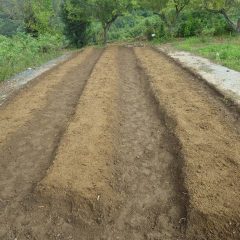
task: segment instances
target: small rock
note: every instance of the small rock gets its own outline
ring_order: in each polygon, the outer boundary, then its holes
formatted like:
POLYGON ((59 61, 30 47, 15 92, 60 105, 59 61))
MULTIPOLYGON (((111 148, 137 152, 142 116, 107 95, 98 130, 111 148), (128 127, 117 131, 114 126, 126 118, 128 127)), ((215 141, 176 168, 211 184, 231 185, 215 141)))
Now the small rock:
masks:
POLYGON ((100 224, 101 224, 102 221, 100 217, 99 216, 96 220, 97 223, 100 224))

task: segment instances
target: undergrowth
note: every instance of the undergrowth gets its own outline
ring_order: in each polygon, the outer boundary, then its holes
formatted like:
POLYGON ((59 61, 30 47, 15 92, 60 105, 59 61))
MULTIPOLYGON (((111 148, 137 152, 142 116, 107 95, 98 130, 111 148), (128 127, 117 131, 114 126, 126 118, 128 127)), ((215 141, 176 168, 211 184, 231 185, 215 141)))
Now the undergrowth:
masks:
POLYGON ((17 73, 22 71, 28 68, 37 66, 57 56, 61 55, 62 52, 63 42, 58 36, 46 35, 39 36, 38 38, 34 38, 28 35, 22 33, 16 35, 12 37, 7 37, 0 35, 0 82, 11 77, 17 73))
POLYGON ((175 41, 173 44, 177 49, 182 50, 188 51, 196 54, 202 56, 206 57, 218 63, 235 70, 240 71, 240 46, 239 48, 240 40, 240 36, 224 36, 220 37, 194 37, 182 40, 175 41))

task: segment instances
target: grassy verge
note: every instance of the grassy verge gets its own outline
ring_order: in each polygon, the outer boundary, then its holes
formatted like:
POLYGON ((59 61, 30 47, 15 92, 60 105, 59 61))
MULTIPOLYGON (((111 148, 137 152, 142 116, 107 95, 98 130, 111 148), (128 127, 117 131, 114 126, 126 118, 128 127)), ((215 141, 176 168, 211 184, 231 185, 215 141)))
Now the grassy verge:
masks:
POLYGON ((56 36, 41 36, 37 39, 26 35, 20 34, 22 35, 17 35, 12 38, 8 38, 0 35, 0 81, 8 79, 17 73, 21 72, 28 68, 38 66, 48 61, 49 60, 61 55, 63 53, 62 46, 62 41, 56 36))
POLYGON ((235 70, 240 71, 240 36, 224 36, 220 37, 194 37, 171 43, 176 49, 188 51, 193 53, 210 59, 215 62, 235 70))

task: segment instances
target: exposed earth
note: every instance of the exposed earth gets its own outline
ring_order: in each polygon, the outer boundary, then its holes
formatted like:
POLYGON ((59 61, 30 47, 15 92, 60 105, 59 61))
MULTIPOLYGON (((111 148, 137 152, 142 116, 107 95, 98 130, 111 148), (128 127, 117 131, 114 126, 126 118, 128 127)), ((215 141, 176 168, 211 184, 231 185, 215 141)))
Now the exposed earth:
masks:
POLYGON ((149 47, 111 46, 104 49, 87 48, 79 54, 28 84, 0 107, 0 239, 5 240, 137 240, 240 240, 240 126, 239 113, 227 105, 223 98, 201 80, 183 69, 165 56, 149 47))

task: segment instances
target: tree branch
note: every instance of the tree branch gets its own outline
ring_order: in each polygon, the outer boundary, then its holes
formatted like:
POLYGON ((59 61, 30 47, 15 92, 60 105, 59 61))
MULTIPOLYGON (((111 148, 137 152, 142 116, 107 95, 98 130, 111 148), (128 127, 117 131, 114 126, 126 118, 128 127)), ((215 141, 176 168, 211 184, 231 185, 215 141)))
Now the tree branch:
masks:
POLYGON ((174 0, 174 2, 176 13, 177 18, 179 15, 184 9, 188 4, 189 2, 189 0, 187 0, 183 2, 182 1, 182 5, 180 1, 180 4, 178 0, 174 0))
POLYGON ((206 7, 205 8, 206 10, 210 12, 215 14, 219 14, 223 15, 223 16, 229 25, 233 30, 237 31, 237 27, 227 14, 225 10, 225 9, 216 10, 214 9, 210 9, 206 7))
POLYGON ((165 14, 164 13, 154 12, 152 13, 160 17, 165 24, 169 27, 170 27, 170 25, 167 19, 165 14))

